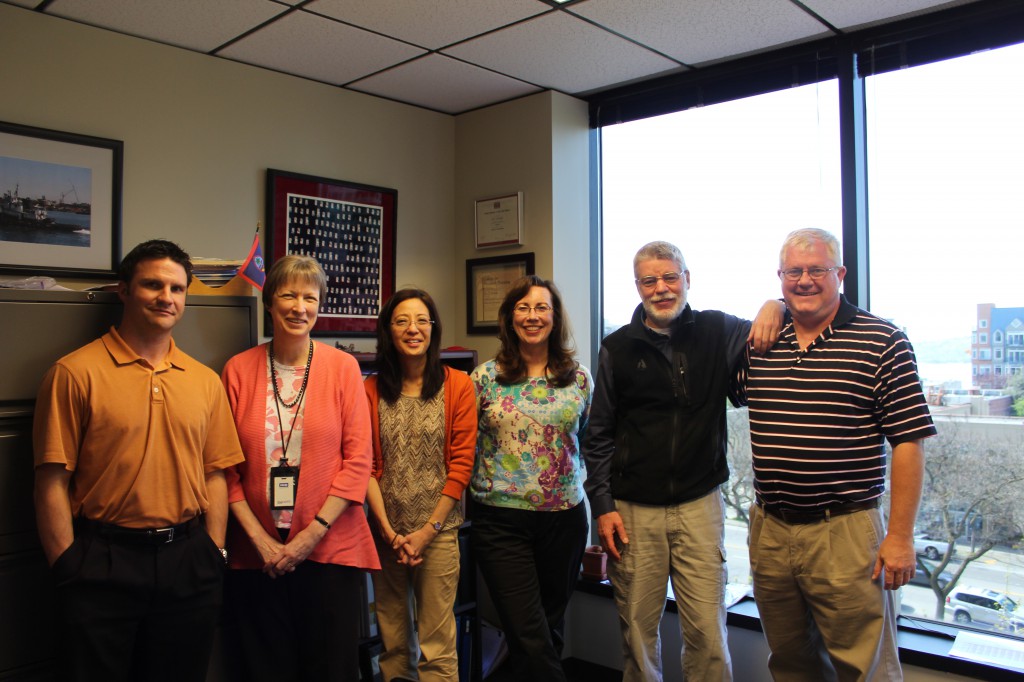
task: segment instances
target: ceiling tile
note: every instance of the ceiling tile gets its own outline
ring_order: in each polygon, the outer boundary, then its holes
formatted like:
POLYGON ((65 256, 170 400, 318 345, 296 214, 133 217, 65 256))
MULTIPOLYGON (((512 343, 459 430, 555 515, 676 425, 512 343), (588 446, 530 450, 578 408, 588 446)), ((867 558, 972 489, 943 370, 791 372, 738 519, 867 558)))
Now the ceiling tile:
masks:
POLYGON ((438 54, 431 54, 348 85, 352 89, 448 113, 457 113, 537 92, 542 89, 514 79, 438 54))
POLYGON ((443 50, 446 54, 502 72, 531 83, 569 93, 581 93, 647 76, 669 72, 680 67, 676 63, 561 11, 538 17, 516 25, 443 50))
POLYGON ((198 51, 209 52, 238 35, 287 10, 287 6, 267 0, 226 0, 215 2, 207 0, 133 0, 129 3, 122 0, 56 0, 45 9, 47 13, 136 36, 198 51))
POLYGON ((846 0, 803 0, 807 7, 838 28, 845 29, 860 28, 890 20, 924 13, 957 5, 969 4, 975 0, 860 0, 853 2, 846 0))
POLYGON ((550 10, 550 6, 535 0, 403 0, 316 0, 303 8, 310 11, 327 15, 349 23, 430 49, 437 49, 550 10))
POLYGON ((617 0, 589 0, 570 7, 570 11, 687 64, 693 65, 735 55, 756 52, 772 47, 820 36, 829 29, 789 0, 645 0, 638 3, 624 3, 617 0))
POLYGON ((344 84, 425 53, 424 50, 322 17, 299 11, 289 15, 229 46, 217 55, 328 83, 344 84))
POLYGON ((109 30, 208 53, 227 43, 216 55, 285 73, 338 85, 440 111, 457 113, 549 88, 580 96, 600 90, 826 36, 830 26, 846 31, 978 0, 595 0, 580 0, 556 9, 543 0, 51 0, 0 0, 4 4, 21 6, 109 30))

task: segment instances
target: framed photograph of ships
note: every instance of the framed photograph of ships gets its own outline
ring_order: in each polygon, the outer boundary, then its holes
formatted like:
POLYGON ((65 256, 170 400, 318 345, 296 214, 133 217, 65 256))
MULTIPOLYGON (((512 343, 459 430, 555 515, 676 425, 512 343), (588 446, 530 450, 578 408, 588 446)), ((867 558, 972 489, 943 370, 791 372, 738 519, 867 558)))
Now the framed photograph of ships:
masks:
MULTIPOLYGON (((377 317, 382 306, 395 290, 395 275, 397 190, 326 178, 268 169, 267 176, 265 219, 268 227, 266 239, 267 270, 277 258, 289 254, 301 254, 315 257, 322 265, 328 277, 328 288, 312 333, 316 336, 375 336, 377 317)), ((269 335, 271 326, 268 319, 264 329, 269 335)))
POLYGON ((57 277, 104 278, 113 277, 120 259, 122 194, 123 142, 9 123, 0 121, 0 273, 57 277))

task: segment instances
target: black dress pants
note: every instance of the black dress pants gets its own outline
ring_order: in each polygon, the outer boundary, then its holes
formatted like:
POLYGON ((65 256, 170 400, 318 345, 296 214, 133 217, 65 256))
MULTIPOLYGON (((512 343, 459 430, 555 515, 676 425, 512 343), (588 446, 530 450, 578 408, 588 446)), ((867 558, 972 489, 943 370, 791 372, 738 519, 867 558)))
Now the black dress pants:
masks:
POLYGON ((561 665, 561 653, 564 642, 564 614, 579 575, 582 557, 586 545, 588 524, 585 504, 580 504, 570 510, 551 512, 530 511, 476 504, 473 508, 471 537, 477 562, 499 615, 509 649, 508 666, 517 680, 565 682, 566 678, 561 665))
POLYGON ((198 521, 186 532, 178 533, 174 541, 166 544, 127 544, 92 530, 88 525, 77 523, 74 543, 54 562, 52 573, 57 585, 57 599, 62 612, 63 639, 59 644, 63 665, 62 680, 89 681, 205 682, 222 600, 224 565, 222 554, 198 521))
POLYGON ((361 615, 368 608, 360 585, 366 580, 365 571, 353 567, 307 561, 298 565, 295 571, 273 579, 258 570, 229 570, 225 583, 224 652, 228 679, 238 682, 354 682, 359 680, 359 651, 361 615))

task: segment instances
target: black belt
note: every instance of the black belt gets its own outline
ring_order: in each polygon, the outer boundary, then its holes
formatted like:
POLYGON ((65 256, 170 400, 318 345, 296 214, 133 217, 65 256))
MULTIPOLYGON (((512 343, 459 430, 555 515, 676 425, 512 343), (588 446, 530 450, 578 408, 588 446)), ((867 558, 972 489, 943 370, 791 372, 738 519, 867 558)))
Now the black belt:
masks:
POLYGON ((188 536, 195 530, 203 527, 202 516, 198 516, 179 525, 156 528, 129 528, 112 524, 104 523, 83 518, 76 519, 76 527, 82 531, 106 538, 116 544, 145 545, 157 545, 171 543, 188 536))
POLYGON ((826 520, 834 516, 839 516, 877 508, 879 499, 875 498, 871 500, 836 505, 810 510, 802 510, 766 504, 759 501, 758 505, 768 514, 791 524, 810 524, 826 520))

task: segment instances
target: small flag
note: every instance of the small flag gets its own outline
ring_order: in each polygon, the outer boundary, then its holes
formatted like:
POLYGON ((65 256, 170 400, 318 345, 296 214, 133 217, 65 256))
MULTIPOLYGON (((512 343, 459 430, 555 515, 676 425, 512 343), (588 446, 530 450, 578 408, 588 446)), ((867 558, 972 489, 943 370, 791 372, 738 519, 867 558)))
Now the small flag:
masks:
POLYGON ((259 237, 259 233, 257 232, 250 251, 246 259, 240 267, 238 275, 255 287, 262 291, 266 277, 265 270, 265 263, 260 244, 259 237))

